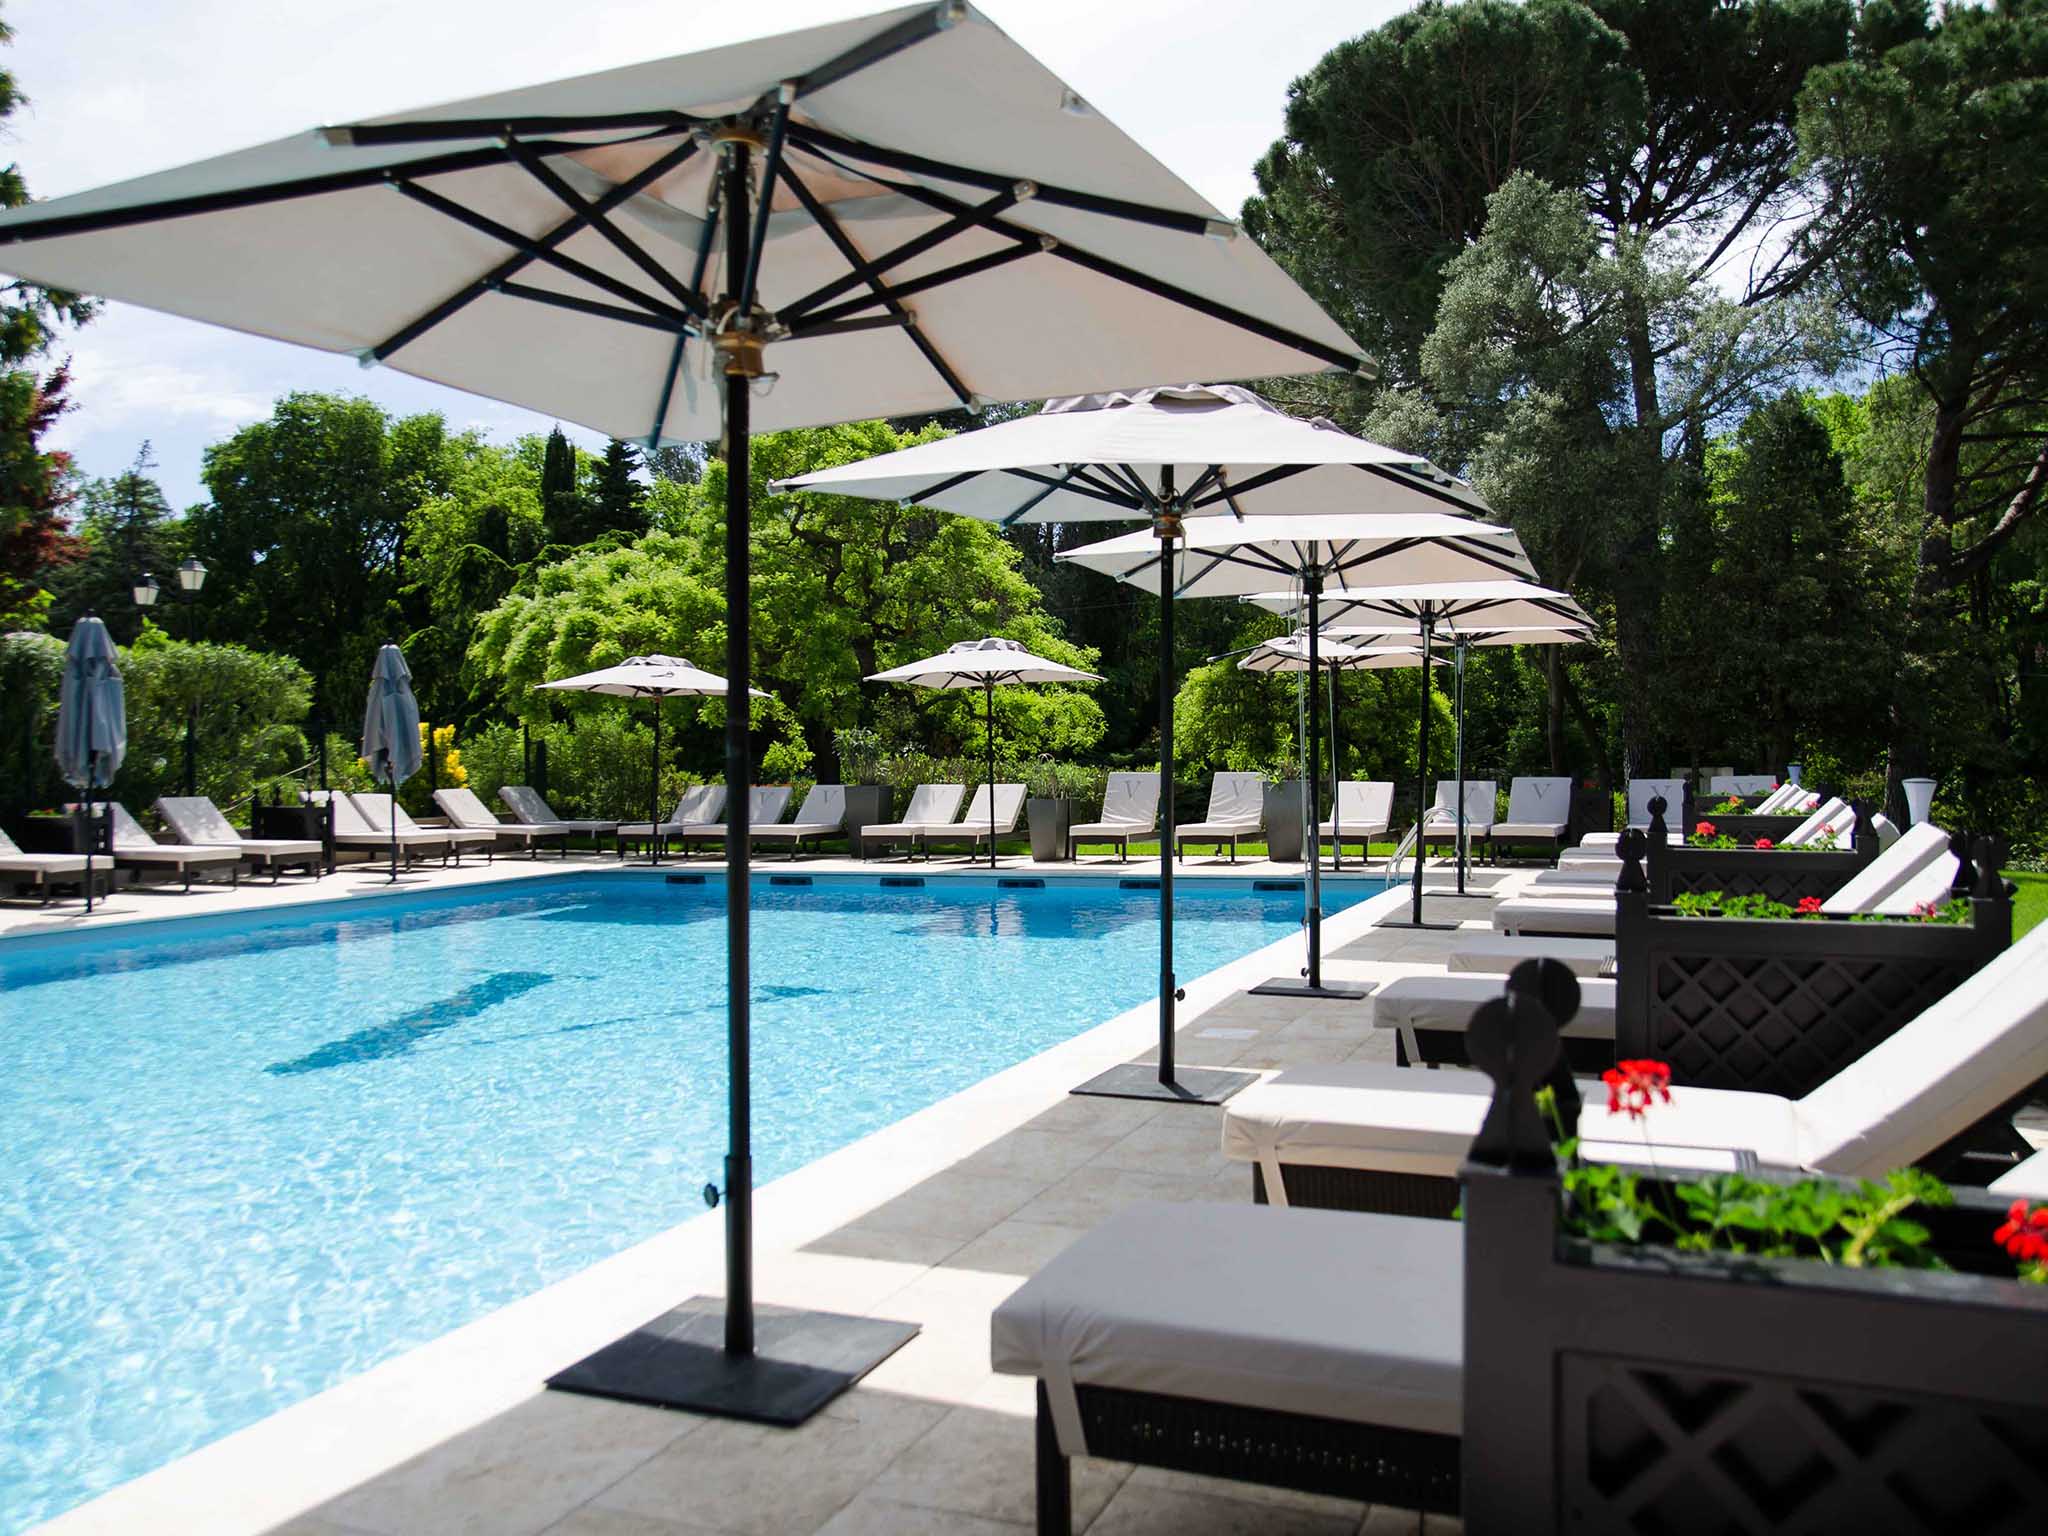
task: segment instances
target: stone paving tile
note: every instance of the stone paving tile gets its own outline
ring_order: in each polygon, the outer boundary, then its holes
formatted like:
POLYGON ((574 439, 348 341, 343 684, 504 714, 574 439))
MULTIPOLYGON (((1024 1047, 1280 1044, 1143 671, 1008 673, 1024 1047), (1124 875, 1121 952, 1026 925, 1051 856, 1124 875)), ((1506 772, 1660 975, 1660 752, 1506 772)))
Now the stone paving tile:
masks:
MULTIPOLYGON (((881 1498, 932 1510, 1023 1524, 1033 1523, 1036 1505, 1034 1421, 960 1407, 891 1463, 870 1490, 881 1498)), ((1132 1471, 1123 1465, 1079 1458, 1072 1463, 1073 1512, 1076 1529, 1085 1528, 1100 1512, 1132 1471)))
POLYGON ((1361 1502, 1293 1490, 1150 1467, 1133 1469, 1130 1480, 1134 1488, 1164 1490, 1210 1499, 1222 1499, 1339 1518, 1356 1527, 1368 1513, 1361 1502))
POLYGON ((1363 1511, 1357 1505, 1349 1516, 1287 1508, 1140 1484, 1134 1478, 1121 1487, 1103 1514, 1089 1527, 1089 1536, 1354 1536, 1360 1525, 1363 1511))
POLYGON ((1089 1165, 1052 1187, 1014 1213, 1019 1220, 1091 1229, 1100 1225, 1125 1206, 1143 1200, 1177 1200, 1199 1198, 1208 1174, 1198 1170, 1143 1172, 1089 1165))
POLYGON ((1035 1529, 1030 1523, 1001 1521, 897 1503, 874 1494, 862 1494, 819 1529, 818 1536, 1012 1536, 1035 1529))
POLYGON ((964 1242, 981 1234, 1040 1194, 1053 1180, 977 1176, 950 1168, 864 1214, 853 1226, 866 1232, 899 1232, 964 1242))
POLYGON ((609 1510, 587 1505, 547 1528, 543 1536, 730 1536, 726 1529, 718 1526, 648 1515, 609 1510))
POLYGON ((1011 1219, 1000 1223, 951 1254, 940 1267, 967 1269, 1026 1278, 1087 1232, 1085 1228, 1011 1219))

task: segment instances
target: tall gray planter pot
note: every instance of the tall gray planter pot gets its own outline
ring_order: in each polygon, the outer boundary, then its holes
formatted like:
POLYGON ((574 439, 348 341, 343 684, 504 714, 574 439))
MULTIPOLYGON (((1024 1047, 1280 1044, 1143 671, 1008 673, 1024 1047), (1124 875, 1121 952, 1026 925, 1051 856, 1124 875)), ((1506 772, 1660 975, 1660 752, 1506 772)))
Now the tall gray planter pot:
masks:
POLYGON ((857 853, 859 848, 859 832, 865 825, 886 823, 892 820, 893 796, 889 787, 884 785, 846 786, 846 806, 845 829, 849 849, 857 853))
POLYGON ((1283 862, 1300 861, 1303 857, 1304 843, 1302 821, 1305 798, 1304 781, 1294 780, 1267 785, 1264 798, 1265 834, 1269 859, 1283 862))
POLYGON ((1033 858, 1036 863, 1063 861, 1068 857, 1067 836, 1072 814, 1072 802, 1067 798, 1035 797, 1027 800, 1027 814, 1033 858))

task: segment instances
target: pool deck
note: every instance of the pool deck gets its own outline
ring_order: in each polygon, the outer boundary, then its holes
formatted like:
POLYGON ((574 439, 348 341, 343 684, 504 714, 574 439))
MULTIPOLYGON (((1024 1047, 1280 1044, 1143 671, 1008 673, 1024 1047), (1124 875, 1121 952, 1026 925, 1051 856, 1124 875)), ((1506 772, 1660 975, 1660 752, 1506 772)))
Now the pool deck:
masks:
MULTIPOLYGON (((1248 1201, 1250 1170, 1221 1157, 1218 1109, 1069 1096, 1071 1086, 1118 1062, 1150 1058, 1157 1008, 1148 1002, 756 1192, 757 1295, 764 1305, 812 1306, 919 1322, 921 1334, 802 1430, 780 1431, 542 1391, 544 1377, 682 1300, 722 1289, 722 1220, 709 1213, 129 1483, 44 1525, 48 1536, 167 1531, 282 1536, 713 1536, 1028 1531, 1033 1520, 1032 1383, 989 1371, 989 1313, 1007 1294, 1069 1242, 1135 1199, 1248 1201)), ((1451 1531, 1452 1520, 1108 1463, 1077 1464, 1075 1529, 1103 1536, 1451 1531)), ((1370 1025, 1369 1005, 1249 996, 1248 987, 1299 964, 1300 940, 1292 937, 1189 984, 1178 1038, 1182 1063, 1262 1069, 1392 1056, 1370 1025)), ((267 911, 392 889, 366 871, 177 895, 120 891, 104 912, 9 910, 0 934, 73 931, 193 912, 267 911)), ((1327 971, 1336 979, 1371 981, 1438 968, 1453 936, 1372 927, 1407 898, 1391 892, 1326 919, 1327 971)), ((423 875, 402 893, 618 867, 611 857, 503 861, 423 875)), ((1004 873, 1148 876, 1154 861, 1043 866, 1006 858, 1004 873)), ((1430 869, 1432 916, 1485 923, 1490 899, 1436 894, 1449 874, 1430 869)), ((1186 876, 1299 877, 1300 865, 1188 860, 1186 876)), ((818 873, 893 871, 902 866, 816 858, 796 867, 818 873)), ((1514 887, 1520 874, 1483 871, 1473 887, 1514 887)), ((940 859, 917 873, 973 875, 972 868, 940 859)), ((679 1215, 694 1207, 693 1192, 677 1190, 679 1215)))

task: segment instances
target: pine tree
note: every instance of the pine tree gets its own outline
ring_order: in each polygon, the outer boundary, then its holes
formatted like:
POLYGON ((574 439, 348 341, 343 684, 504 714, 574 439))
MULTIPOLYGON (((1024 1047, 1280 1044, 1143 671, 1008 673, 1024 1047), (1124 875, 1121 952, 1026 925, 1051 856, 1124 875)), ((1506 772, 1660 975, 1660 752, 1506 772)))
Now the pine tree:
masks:
POLYGON ((595 498, 597 518, 602 530, 637 537, 649 530, 650 521, 646 508, 647 487, 634 475, 641 461, 632 446, 617 439, 611 439, 596 477, 595 498))
POLYGON ((543 462, 540 492, 546 539, 549 544, 574 548, 587 543, 600 532, 589 501, 580 488, 576 451, 558 425, 548 436, 543 462))

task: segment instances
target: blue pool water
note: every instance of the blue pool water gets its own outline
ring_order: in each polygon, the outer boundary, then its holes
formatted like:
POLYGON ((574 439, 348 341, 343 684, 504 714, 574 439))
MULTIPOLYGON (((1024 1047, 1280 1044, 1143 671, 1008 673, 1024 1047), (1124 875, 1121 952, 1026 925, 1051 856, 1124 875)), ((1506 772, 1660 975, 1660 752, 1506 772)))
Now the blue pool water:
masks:
MULTIPOLYGON (((0 1534, 25 1527, 652 1235, 699 1210, 697 1189, 718 1176, 724 1141, 723 891, 624 875, 582 875, 342 906, 264 922, 206 919, 55 942, 0 943, 0 1534)), ((755 1153, 758 1180, 772 1179, 1145 1000, 1156 986, 1157 894, 1100 883, 1006 890, 985 879, 897 889, 821 876, 810 888, 756 884, 755 1153)), ((1299 891, 1188 881, 1176 899, 1178 974, 1190 979, 1298 929, 1299 891)), ((1349 886, 1327 892, 1333 908, 1372 894, 1349 886)))

